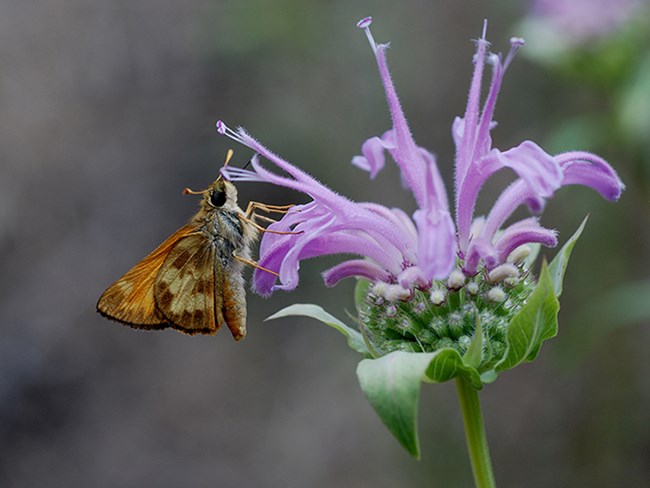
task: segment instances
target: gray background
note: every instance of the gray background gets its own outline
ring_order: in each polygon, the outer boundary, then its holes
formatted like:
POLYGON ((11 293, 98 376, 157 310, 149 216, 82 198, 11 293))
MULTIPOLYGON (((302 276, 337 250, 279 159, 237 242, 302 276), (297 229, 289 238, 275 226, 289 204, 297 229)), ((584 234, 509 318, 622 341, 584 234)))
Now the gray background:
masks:
MULTIPOLYGON (((213 337, 189 337, 170 331, 154 333, 138 332, 100 318, 93 308, 102 290, 186 221, 196 209, 196 198, 181 196, 183 187, 202 188, 213 179, 230 143, 213 131, 216 118, 245 126, 264 143, 344 195, 414 210, 413 198, 398 185, 398 173, 392 165, 373 182, 348 163, 364 139, 390 127, 388 113, 369 45, 354 23, 363 16, 373 15, 376 40, 393 42, 388 61, 418 143, 435 151, 447 182, 451 183, 453 152, 450 128, 454 116, 463 113, 471 72, 472 42, 487 17, 494 51, 507 50, 514 23, 526 12, 522 2, 326 1, 88 0, 1 0, 0 17, 0 487, 192 487, 471 486, 471 477, 453 383, 424 387, 420 405, 423 461, 411 460, 379 421, 359 390, 354 372, 359 358, 334 331, 303 319, 262 323, 266 316, 294 302, 317 302, 343 320, 352 309, 352 280, 326 290, 318 274, 337 259, 320 259, 302 264, 300 289, 265 299, 249 294, 249 336, 236 344, 226 330, 213 337)), ((573 257, 563 295, 559 337, 544 345, 539 360, 504 375, 481 394, 497 479, 503 487, 642 486, 650 475, 648 328, 638 323, 585 345, 571 330, 590 330, 580 314, 586 304, 621 283, 648 277, 648 197, 639 193, 630 164, 613 149, 600 152, 613 163, 631 188, 615 206, 587 189, 562 190, 549 204, 542 222, 559 229, 562 242, 590 211, 592 217, 573 257)), ((559 119, 598 108, 598 100, 582 96, 580 87, 563 84, 531 62, 520 57, 508 74, 496 115, 495 146, 506 149, 529 137, 542 144, 559 119)), ((305 201, 303 196, 267 185, 246 183, 238 185, 243 206, 250 199, 279 204, 305 201)), ((503 185, 498 181, 482 194, 480 210, 485 211, 503 185)), ((234 146, 236 163, 246 162, 251 152, 234 146)))

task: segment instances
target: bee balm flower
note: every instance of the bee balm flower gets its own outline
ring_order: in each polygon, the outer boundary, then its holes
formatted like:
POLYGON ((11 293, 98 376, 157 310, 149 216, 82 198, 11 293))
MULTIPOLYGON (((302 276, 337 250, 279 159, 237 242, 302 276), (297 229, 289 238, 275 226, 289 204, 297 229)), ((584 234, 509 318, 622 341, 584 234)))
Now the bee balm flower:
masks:
POLYGON ((264 181, 303 192, 313 198, 309 203, 293 207, 280 221, 269 226, 272 230, 292 233, 264 233, 260 248, 260 265, 278 272, 280 278, 260 270, 255 271, 253 285, 258 294, 267 295, 278 289, 291 290, 298 286, 299 261, 325 254, 349 254, 359 256, 343 262, 324 272, 325 283, 330 286, 347 277, 363 278, 370 281, 369 301, 372 307, 364 322, 369 328, 378 323, 391 324, 388 328, 402 335, 409 333, 422 350, 450 343, 468 344, 466 332, 472 330, 477 316, 491 325, 486 332, 493 338, 504 337, 499 316, 487 305, 497 303, 514 311, 523 304, 533 285, 528 274, 519 271, 520 261, 508 262, 509 256, 528 244, 535 243, 551 246, 558 244, 555 231, 542 226, 536 216, 503 226, 522 203, 537 215, 559 187, 576 184, 591 187, 609 200, 618 199, 624 186, 609 164, 597 155, 579 151, 550 155, 534 142, 526 141, 504 151, 493 147, 490 133, 495 126, 493 114, 504 76, 524 40, 512 38, 509 52, 505 57, 490 53, 484 25, 482 37, 477 40, 473 74, 464 116, 453 121, 452 134, 456 147, 454 187, 456 224, 452 220, 445 188, 434 156, 414 141, 388 69, 386 53, 389 45, 376 43, 369 29, 372 20, 369 16, 357 24, 366 34, 375 56, 393 124, 382 136, 372 136, 361 145, 361 154, 352 159, 353 165, 369 172, 372 179, 384 167, 386 151, 399 167, 406 187, 412 193, 418 208, 411 217, 399 209, 390 209, 377 203, 359 203, 338 194, 269 150, 240 128, 234 131, 219 120, 216 130, 257 152, 252 161, 253 171, 225 168, 226 178, 264 181), (475 204, 482 186, 493 175, 506 167, 515 173, 515 179, 497 199, 487 216, 474 217, 475 204), (477 300, 477 308, 459 300, 444 317, 432 310, 464 291, 477 300), (492 71, 489 89, 481 109, 480 93, 486 66, 492 71), (260 165, 259 156, 265 158, 289 176, 281 176, 260 165), (412 301, 416 313, 405 311, 394 305, 412 301), (480 270, 489 278, 481 280, 480 270))

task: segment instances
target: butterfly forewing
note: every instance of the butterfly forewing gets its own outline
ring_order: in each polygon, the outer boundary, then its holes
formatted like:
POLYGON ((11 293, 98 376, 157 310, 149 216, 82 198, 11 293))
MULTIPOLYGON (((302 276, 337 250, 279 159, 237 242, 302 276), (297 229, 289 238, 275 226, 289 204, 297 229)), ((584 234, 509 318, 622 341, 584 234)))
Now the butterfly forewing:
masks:
POLYGON ((168 321, 157 309, 154 296, 154 285, 160 269, 168 256, 179 240, 195 231, 194 226, 186 225, 171 236, 105 291, 98 301, 97 308, 102 315, 137 328, 152 329, 164 328, 169 326, 168 321))
POLYGON ((201 233, 182 238, 168 254, 158 273, 154 287, 154 298, 159 311, 174 328, 189 334, 215 334, 224 320, 221 312, 222 306, 219 293, 215 294, 215 277, 213 273, 213 265, 215 258, 215 249, 206 236, 201 233))

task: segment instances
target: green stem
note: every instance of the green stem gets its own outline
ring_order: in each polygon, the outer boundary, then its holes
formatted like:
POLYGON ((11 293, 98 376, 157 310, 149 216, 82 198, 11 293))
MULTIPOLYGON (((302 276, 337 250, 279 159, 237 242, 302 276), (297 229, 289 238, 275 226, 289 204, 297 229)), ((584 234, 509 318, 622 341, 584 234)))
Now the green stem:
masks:
POLYGON ((456 384, 462 412, 468 449, 475 482, 476 488, 495 488, 496 486, 492 469, 487 439, 483 422, 478 392, 469 382, 459 375, 456 379, 456 384))

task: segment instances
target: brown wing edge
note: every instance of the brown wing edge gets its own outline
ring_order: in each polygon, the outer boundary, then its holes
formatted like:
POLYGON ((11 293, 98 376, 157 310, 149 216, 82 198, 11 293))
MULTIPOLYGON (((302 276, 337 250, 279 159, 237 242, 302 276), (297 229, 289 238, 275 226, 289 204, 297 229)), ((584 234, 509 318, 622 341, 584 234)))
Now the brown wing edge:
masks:
POLYGON ((173 327, 173 325, 165 321, 162 321, 158 323, 142 324, 144 323, 127 322, 127 321, 113 316, 101 310, 98 304, 96 311, 103 317, 110 320, 130 327, 137 330, 163 330, 167 328, 173 327))

